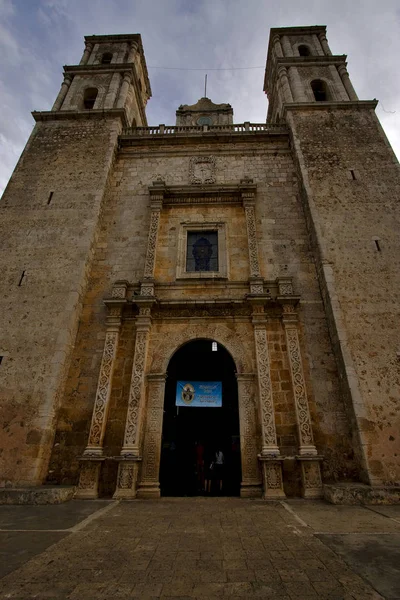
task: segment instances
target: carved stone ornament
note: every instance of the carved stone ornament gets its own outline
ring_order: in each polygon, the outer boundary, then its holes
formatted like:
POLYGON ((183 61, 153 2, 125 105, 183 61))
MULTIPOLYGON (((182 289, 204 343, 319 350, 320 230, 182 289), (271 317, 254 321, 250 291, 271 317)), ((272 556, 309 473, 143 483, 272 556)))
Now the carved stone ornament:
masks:
POLYGON ((146 257, 145 264, 144 274, 144 278, 152 278, 154 274, 156 247, 159 226, 160 216, 160 210, 151 210, 151 217, 148 240, 146 257))
POLYGON ((118 341, 118 332, 107 332, 104 347, 95 401, 88 443, 89 446, 100 446, 102 442, 102 438, 104 433, 106 409, 111 390, 112 373, 118 341))
POLYGON ((208 322, 197 325, 193 324, 173 334, 166 336, 161 345, 157 347, 157 351, 150 353, 154 356, 150 371, 153 373, 162 373, 167 371, 169 360, 177 349, 185 343, 200 338, 206 338, 214 340, 223 345, 232 356, 238 373, 249 372, 253 372, 253 365, 251 360, 244 351, 244 346, 239 332, 233 333, 230 328, 222 324, 212 322, 208 322))
POLYGON ((93 490, 97 489, 98 481, 98 474, 100 466, 98 462, 85 461, 81 463, 79 481, 78 490, 93 490))
POLYGON ((189 165, 189 182, 192 184, 212 184, 216 182, 215 174, 216 166, 216 161, 214 156, 209 156, 207 157, 191 157, 189 165))
POLYGON ((254 381, 241 381, 239 378, 238 383, 239 409, 241 437, 242 473, 242 478, 244 482, 251 481, 259 481, 260 478, 257 457, 257 438, 255 434, 256 430, 255 415, 255 406, 254 381))
POLYGON ((301 360, 300 348, 297 329, 292 327, 285 327, 288 351, 295 405, 298 423, 300 451, 303 446, 314 446, 311 422, 304 378, 301 360))
POLYGON ((153 310, 152 315, 156 318, 176 318, 221 317, 225 317, 232 316, 236 317, 241 316, 250 317, 252 313, 251 307, 247 304, 238 304, 240 305, 225 306, 197 306, 193 305, 185 307, 184 306, 170 307, 160 307, 153 310))
POLYGON ((257 358, 258 379, 262 432, 262 446, 263 452, 270 446, 278 452, 275 424, 273 400, 272 395, 272 388, 270 374, 270 369, 267 338, 267 331, 264 328, 260 329, 255 329, 256 354, 257 358))
POLYGON ((158 482, 161 444, 163 413, 164 400, 165 380, 160 381, 153 381, 149 382, 149 391, 146 432, 145 437, 143 455, 142 478, 142 482, 153 483, 158 482))
POLYGON ((245 206, 245 212, 247 228, 248 239, 249 253, 250 271, 251 277, 259 277, 260 273, 258 255, 257 239, 256 234, 256 227, 254 207, 253 205, 245 206))
POLYGON ((117 488, 124 490, 131 490, 134 484, 135 466, 133 463, 120 463, 119 468, 117 488))
POLYGON ((135 347, 129 398, 124 443, 124 447, 128 447, 135 446, 138 441, 138 425, 140 404, 142 400, 142 396, 144 383, 144 371, 146 355, 148 335, 148 331, 138 331, 136 335, 135 347))
POLYGON ((304 472, 304 484, 306 489, 313 489, 322 487, 322 483, 320 471, 320 465, 318 461, 305 461, 302 463, 304 472))
POLYGON ((112 290, 112 298, 121 298, 121 299, 125 298, 126 292, 126 286, 114 286, 112 290))
POLYGON ((142 284, 140 290, 140 295, 143 296, 153 296, 154 294, 154 284, 142 284))
POLYGON ((282 489, 282 468, 280 462, 269 462, 265 464, 265 469, 266 487, 267 489, 278 490, 282 489))
POLYGON ((279 285, 279 295, 283 295, 281 296, 288 295, 293 295, 293 286, 291 282, 279 282, 278 287, 279 285))

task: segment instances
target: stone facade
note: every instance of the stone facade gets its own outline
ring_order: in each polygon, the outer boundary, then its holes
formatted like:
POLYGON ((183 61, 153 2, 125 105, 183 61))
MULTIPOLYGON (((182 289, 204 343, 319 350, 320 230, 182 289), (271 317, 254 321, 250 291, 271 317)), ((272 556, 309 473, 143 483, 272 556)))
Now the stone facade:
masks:
POLYGON ((323 27, 272 29, 266 73, 269 107, 267 124, 233 124, 231 105, 216 105, 207 99, 177 109, 177 126, 146 127, 145 107, 150 91, 140 36, 90 36, 80 66, 66 68, 66 77, 52 112, 35 114, 37 124, 6 191, 0 209, 8 253, 4 265, 1 356, 3 408, 2 454, 4 485, 78 484, 77 496, 113 495, 117 498, 156 497, 160 495, 159 474, 165 382, 170 359, 181 345, 196 339, 217 340, 231 355, 236 366, 240 428, 242 496, 321 496, 322 482, 355 481, 391 485, 399 480, 398 443, 398 277, 396 270, 398 165, 374 115, 372 103, 358 101, 345 69, 345 57, 331 57, 323 27), (213 272, 186 270, 186 235, 192 231, 218 231, 218 269, 213 272), (313 90, 327 96, 317 101, 313 90))

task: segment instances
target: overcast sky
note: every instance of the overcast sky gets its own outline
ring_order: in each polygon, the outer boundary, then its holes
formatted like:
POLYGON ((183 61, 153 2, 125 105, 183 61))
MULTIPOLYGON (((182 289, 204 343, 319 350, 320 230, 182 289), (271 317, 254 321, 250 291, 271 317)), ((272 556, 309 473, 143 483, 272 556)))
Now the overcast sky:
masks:
POLYGON ((30 110, 49 110, 60 88, 63 64, 78 64, 83 51, 83 35, 141 32, 153 95, 148 104, 147 113, 149 125, 175 124, 175 111, 180 104, 192 104, 204 95, 204 73, 208 73, 207 96, 217 103, 228 102, 234 107, 234 122, 264 122, 266 117, 267 101, 263 90, 263 78, 270 27, 309 25, 328 25, 327 37, 333 54, 348 54, 348 71, 360 99, 379 99, 377 113, 396 153, 400 157, 400 0, 283 0, 0 0, 0 191, 4 188, 33 126, 30 110), (212 70, 233 67, 241 70, 227 71, 212 70), (177 68, 195 70, 171 70, 177 68))

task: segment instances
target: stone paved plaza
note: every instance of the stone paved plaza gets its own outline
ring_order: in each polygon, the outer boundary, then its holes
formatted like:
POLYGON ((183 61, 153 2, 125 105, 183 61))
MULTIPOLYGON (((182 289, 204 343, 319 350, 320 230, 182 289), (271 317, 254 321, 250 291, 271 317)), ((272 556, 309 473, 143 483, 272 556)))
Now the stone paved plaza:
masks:
POLYGON ((166 498, 158 501, 137 501, 122 503, 102 501, 75 501, 55 506, 0 506, 1 578, 0 598, 24 599, 87 600, 154 598, 175 599, 260 598, 282 600, 315 598, 322 599, 371 600, 400 598, 400 507, 355 507, 333 506, 317 501, 290 501, 272 504, 259 501, 234 498, 166 498))

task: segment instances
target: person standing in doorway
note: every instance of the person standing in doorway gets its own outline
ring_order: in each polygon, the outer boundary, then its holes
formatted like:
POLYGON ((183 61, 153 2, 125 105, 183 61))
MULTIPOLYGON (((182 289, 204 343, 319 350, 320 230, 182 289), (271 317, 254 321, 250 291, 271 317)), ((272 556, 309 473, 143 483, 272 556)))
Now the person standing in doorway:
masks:
POLYGON ((225 460, 224 455, 220 447, 219 446, 215 454, 214 467, 214 471, 215 475, 214 475, 216 483, 216 488, 221 494, 223 485, 224 467, 225 460))

